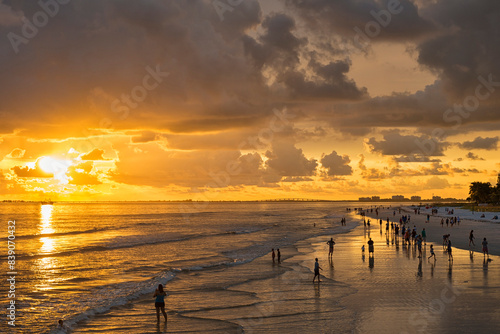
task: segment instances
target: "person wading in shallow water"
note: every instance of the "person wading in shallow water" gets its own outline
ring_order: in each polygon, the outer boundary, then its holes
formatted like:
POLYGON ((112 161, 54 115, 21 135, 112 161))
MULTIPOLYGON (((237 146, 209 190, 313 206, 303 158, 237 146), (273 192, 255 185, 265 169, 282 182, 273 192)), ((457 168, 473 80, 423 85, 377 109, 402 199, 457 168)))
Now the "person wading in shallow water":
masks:
POLYGON ((318 278, 318 282, 321 282, 320 278, 320 274, 319 272, 320 268, 322 271, 322 269, 319 265, 318 258, 315 259, 314 274, 315 274, 313 280, 313 284, 316 278, 317 276, 318 278))
POLYGON ((166 295, 166 293, 163 289, 163 285, 159 284, 158 288, 157 288, 153 297, 155 297, 155 305, 157 317, 157 322, 161 321, 160 320, 160 308, 165 320, 166 323, 167 321, 167 316, 165 310, 165 304, 164 299, 166 295))
POLYGON ((488 243, 486 239, 487 238, 484 238, 482 244, 482 248, 483 254, 484 256, 488 256, 488 260, 489 259, 488 248, 488 243))
POLYGON ((335 243, 333 240, 333 238, 331 238, 327 243, 329 246, 329 256, 332 256, 333 254, 334 247, 335 243))
POLYGON ((373 256, 374 254, 374 243, 372 239, 370 238, 368 242, 369 250, 369 256, 373 256))

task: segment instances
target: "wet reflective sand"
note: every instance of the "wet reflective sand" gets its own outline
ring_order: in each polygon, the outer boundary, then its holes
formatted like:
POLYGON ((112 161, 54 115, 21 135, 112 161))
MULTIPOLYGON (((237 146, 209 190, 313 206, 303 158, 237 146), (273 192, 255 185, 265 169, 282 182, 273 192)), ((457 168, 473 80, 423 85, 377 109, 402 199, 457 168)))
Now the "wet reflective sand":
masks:
MULTIPOLYGON (((418 257, 418 249, 414 246, 403 246, 401 237, 397 238, 391 233, 386 234, 385 229, 372 223, 371 227, 360 226, 348 234, 336 236, 336 247, 333 257, 334 271, 324 271, 325 276, 348 284, 358 291, 342 300, 340 304, 356 312, 354 331, 360 333, 492 333, 497 331, 500 325, 500 281, 498 256, 490 256, 491 262, 485 261, 482 253, 453 248, 453 261, 449 261, 448 256, 441 244, 427 242, 423 249, 422 259, 418 257), (369 256, 366 243, 370 237, 375 241, 373 258, 369 256), (432 243, 435 249, 436 261, 428 259, 430 255, 429 248, 432 243), (364 243, 366 250, 364 254, 361 249, 364 243)), ((323 266, 328 262, 326 240, 315 244, 316 251, 312 256, 318 256, 323 266)))

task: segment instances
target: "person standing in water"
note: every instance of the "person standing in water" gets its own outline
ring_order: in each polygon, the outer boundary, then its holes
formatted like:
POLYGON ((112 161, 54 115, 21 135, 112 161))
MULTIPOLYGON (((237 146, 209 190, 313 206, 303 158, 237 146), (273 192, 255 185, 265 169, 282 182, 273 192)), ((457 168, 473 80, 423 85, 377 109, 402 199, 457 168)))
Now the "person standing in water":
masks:
POLYGON ((153 297, 155 297, 155 305, 157 317, 157 321, 159 324, 160 320, 160 308, 165 320, 166 323, 167 321, 167 315, 165 311, 165 304, 164 299, 166 295, 166 293, 163 288, 163 284, 159 284, 158 287, 155 292, 153 297))
POLYGON ((370 255, 373 256, 374 252, 374 243, 372 239, 370 238, 368 242, 369 250, 369 257, 370 255))
POLYGON ((488 243, 485 237, 482 242, 482 248, 484 256, 486 256, 487 255, 489 259, 488 248, 488 243))
POLYGON ((277 249, 277 258, 278 264, 281 263, 281 254, 279 249, 277 249))
POLYGON ((313 284, 317 276, 318 278, 318 283, 322 281, 320 279, 320 275, 319 270, 321 269, 322 271, 322 269, 319 265, 318 258, 315 259, 314 273, 313 284))
POLYGON ((329 256, 332 256, 333 254, 334 247, 335 241, 334 243, 333 238, 331 238, 328 242, 327 240, 327 244, 329 245, 329 256))
POLYGON ((275 252, 273 247, 272 252, 272 260, 274 264, 275 262, 275 255, 276 257, 275 252))

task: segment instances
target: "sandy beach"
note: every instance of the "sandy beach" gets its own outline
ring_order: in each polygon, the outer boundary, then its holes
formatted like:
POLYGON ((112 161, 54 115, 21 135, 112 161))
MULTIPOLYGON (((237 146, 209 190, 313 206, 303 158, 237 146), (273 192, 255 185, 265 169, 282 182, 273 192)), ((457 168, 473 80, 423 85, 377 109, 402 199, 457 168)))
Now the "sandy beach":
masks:
MULTIPOLYGON (((424 223, 423 215, 416 218, 412 215, 411 222, 417 225, 419 232, 424 225, 428 232, 427 244, 423 249, 423 259, 418 259, 418 253, 414 247, 403 247, 399 237, 399 244, 391 235, 387 236, 384 228, 380 229, 379 224, 373 224, 369 227, 360 226, 349 234, 336 236, 337 245, 333 258, 335 270, 326 276, 349 284, 357 292, 343 299, 340 304, 357 312, 353 331, 357 333, 490 333, 495 332, 500 324, 499 313, 497 306, 500 300, 498 256, 490 256, 493 262, 485 262, 477 245, 474 252, 454 247, 453 252, 454 262, 448 262, 448 256, 443 250, 441 240, 441 226, 434 227, 433 220, 428 224, 424 223), (374 258, 370 260, 367 251, 363 257, 361 247, 371 237, 375 242, 374 258), (435 247, 436 261, 428 260, 430 244, 435 247)), ((462 221, 459 227, 450 228, 454 245, 466 245, 468 234, 458 232, 465 231, 476 222, 462 221)), ((316 255, 321 256, 324 264, 327 260, 325 245, 318 240, 316 244, 316 255)), ((482 226, 478 231, 486 230, 488 226, 482 226)), ((382 211, 379 216, 383 216, 389 211, 382 211)))

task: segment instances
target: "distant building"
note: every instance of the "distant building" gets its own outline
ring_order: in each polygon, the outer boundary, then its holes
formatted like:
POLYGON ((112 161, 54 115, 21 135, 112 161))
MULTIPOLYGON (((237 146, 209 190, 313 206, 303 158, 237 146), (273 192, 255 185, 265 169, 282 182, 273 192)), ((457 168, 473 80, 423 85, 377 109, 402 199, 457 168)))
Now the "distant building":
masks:
POLYGON ((359 201, 362 202, 371 201, 371 198, 369 197, 359 197, 359 201))
POLYGON ((421 196, 412 196, 411 199, 411 201, 415 201, 417 202, 421 201, 421 196))
POLYGON ((392 195, 392 200, 395 201, 404 201, 405 199, 406 198, 402 195, 394 195, 393 197, 392 195))
POLYGON ((442 199, 442 197, 440 196, 433 196, 432 199, 434 201, 441 201, 442 199))
POLYGON ((380 201, 380 196, 372 196, 371 199, 373 201, 380 201))

